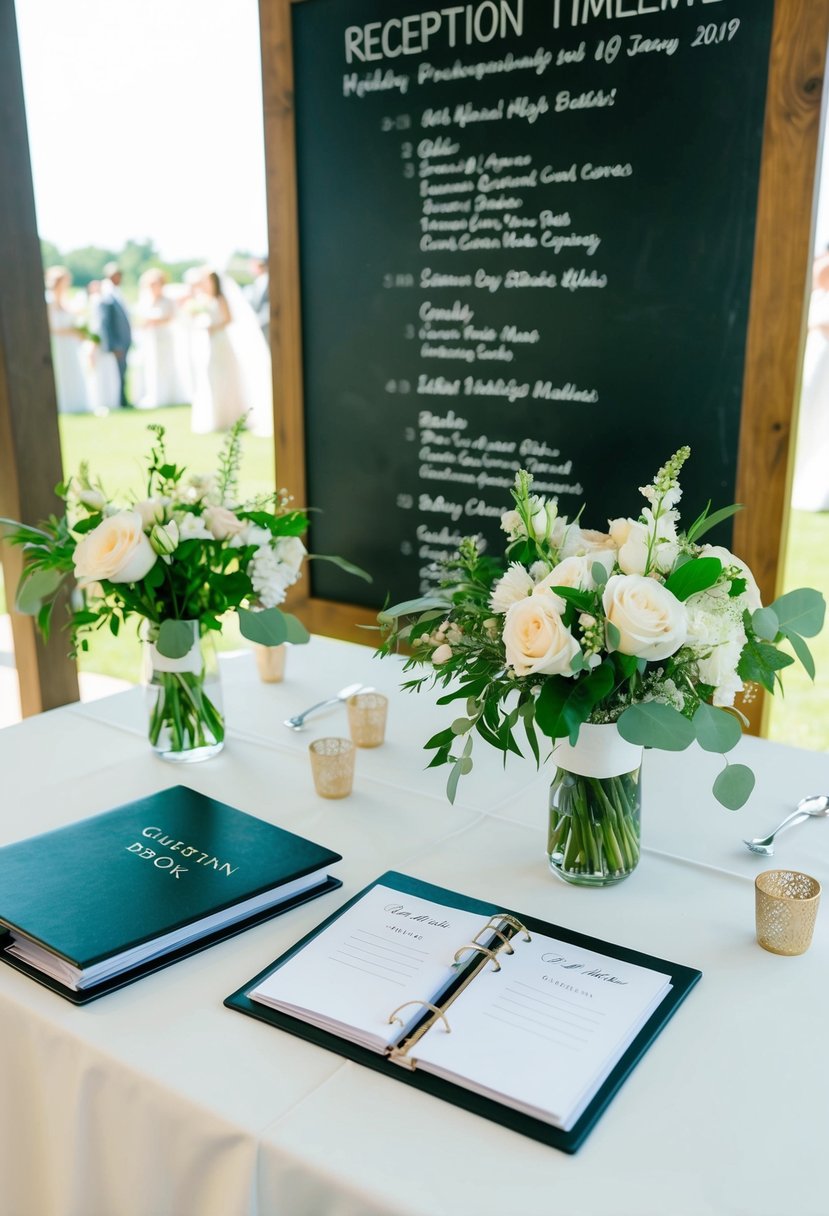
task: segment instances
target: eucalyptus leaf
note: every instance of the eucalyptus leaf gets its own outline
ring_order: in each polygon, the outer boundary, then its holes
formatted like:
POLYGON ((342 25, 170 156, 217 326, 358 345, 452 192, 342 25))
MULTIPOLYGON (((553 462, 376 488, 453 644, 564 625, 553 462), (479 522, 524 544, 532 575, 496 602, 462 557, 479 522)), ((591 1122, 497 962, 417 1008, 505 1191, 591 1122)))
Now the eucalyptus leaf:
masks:
POLYGON ((597 590, 602 590, 607 583, 608 575, 606 568, 601 562, 593 562, 591 568, 591 574, 597 590))
POLYGON ((194 631, 192 622, 170 619, 166 619, 161 623, 156 643, 156 648, 160 654, 167 658, 174 659, 181 659, 191 650, 198 635, 194 631))
POLYGON ((815 637, 821 630, 824 623, 826 605, 822 594, 813 588, 801 588, 787 593, 775 600, 771 606, 777 616, 780 630, 785 632, 792 631, 803 637, 815 637))
POLYGON ((671 706, 661 702, 649 701, 631 706, 623 712, 617 722, 617 728, 623 739, 632 744, 656 748, 668 751, 681 751, 686 749, 695 738, 695 729, 691 722, 671 706))
POLYGON ((744 805, 752 793, 755 783, 754 773, 747 766, 740 764, 729 764, 717 777, 713 786, 713 794, 722 805, 731 810, 738 810, 744 805))
POLYGON ((27 615, 36 615, 40 610, 44 601, 53 597, 65 577, 64 573, 56 569, 38 569, 27 575, 22 579, 18 588, 15 607, 18 612, 27 615))
POLYGON ((621 642, 621 634, 617 626, 608 620, 606 624, 607 639, 608 647, 612 650, 617 650, 621 642))
POLYGON ((751 617, 751 622, 754 632, 759 638, 771 642, 776 638, 779 631, 779 621, 775 610, 769 607, 756 610, 751 617))
POLYGON ((787 632, 785 636, 791 645, 797 657, 811 679, 814 680, 816 672, 814 659, 808 646, 804 639, 794 632, 787 632))
POLYGON ((464 734, 470 730, 474 724, 469 718, 459 717, 452 722, 451 729, 453 735, 460 735, 464 734))
POLYGON ((462 772, 462 760, 459 760, 454 763, 448 779, 446 789, 448 801, 453 804, 456 796, 458 783, 462 772))
POLYGON ((286 631, 286 641, 294 645, 307 644, 310 640, 310 633, 302 622, 292 614, 282 613, 286 631))
POLYGON ((237 611, 241 634, 252 642, 267 646, 277 646, 288 640, 288 632, 285 615, 277 608, 264 609, 260 611, 252 611, 239 607, 237 611))
POLYGON ((701 702, 694 715, 692 722, 698 744, 706 751, 724 754, 734 748, 742 736, 742 728, 739 720, 727 711, 701 702))
POLYGON ((373 581, 372 576, 367 572, 358 566, 337 555, 308 554, 308 560, 326 561, 333 564, 346 572, 369 582, 373 581))

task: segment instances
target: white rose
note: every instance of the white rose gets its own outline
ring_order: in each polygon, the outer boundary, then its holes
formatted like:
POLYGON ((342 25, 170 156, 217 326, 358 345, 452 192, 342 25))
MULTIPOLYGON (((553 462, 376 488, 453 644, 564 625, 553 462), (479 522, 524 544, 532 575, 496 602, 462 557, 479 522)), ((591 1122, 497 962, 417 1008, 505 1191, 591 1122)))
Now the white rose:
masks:
POLYGON ((506 613, 503 634, 507 663, 518 676, 541 674, 572 676, 571 661, 581 648, 563 621, 554 603, 554 597, 549 595, 533 595, 512 605, 506 613))
POLYGON ((208 529, 217 540, 226 540, 241 533, 246 525, 246 521, 240 519, 230 510, 221 506, 210 506, 204 511, 203 518, 208 529))
POLYGON ((520 563, 515 562, 510 564, 508 570, 493 587, 490 598, 490 607, 497 613, 505 613, 511 605, 532 594, 534 585, 532 577, 520 563))
POLYGON ((724 568, 728 566, 736 566, 740 571, 742 577, 746 579, 745 605, 752 613, 762 606, 761 594, 752 572, 744 562, 722 546, 702 545, 700 552, 700 556, 710 556, 719 558, 724 568))
POLYGON ((436 648, 431 657, 431 659, 434 665, 441 665, 446 662, 452 657, 453 653, 451 646, 444 643, 436 648))
POLYGON ((81 584, 103 580, 118 583, 130 583, 142 579, 156 562, 157 557, 143 531, 143 522, 138 511, 122 511, 107 518, 80 541, 74 551, 75 576, 81 584))
POLYGON ((556 565, 553 570, 536 584, 535 594, 558 586, 589 591, 595 590, 596 586, 592 571, 594 562, 601 564, 608 576, 614 564, 615 553, 606 551, 565 558, 556 565))
POLYGON ((143 526, 146 530, 156 523, 163 523, 165 515, 165 509, 170 499, 154 497, 136 503, 134 509, 141 517, 143 526))
POLYGON ((653 661, 666 658, 675 653, 685 642, 688 626, 685 606, 659 582, 643 576, 622 574, 613 576, 608 580, 603 595, 603 604, 607 620, 619 630, 620 638, 617 648, 622 653, 653 661))

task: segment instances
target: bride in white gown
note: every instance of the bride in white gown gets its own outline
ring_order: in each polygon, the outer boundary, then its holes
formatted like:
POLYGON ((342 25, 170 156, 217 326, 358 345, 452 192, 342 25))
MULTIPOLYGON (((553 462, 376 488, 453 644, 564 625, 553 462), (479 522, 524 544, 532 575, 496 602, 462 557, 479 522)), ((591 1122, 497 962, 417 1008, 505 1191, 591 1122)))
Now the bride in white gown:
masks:
POLYGON ((248 428, 260 435, 272 435, 272 395, 270 371, 270 355, 252 309, 233 280, 208 269, 196 286, 196 302, 200 311, 195 314, 195 382, 193 394, 192 429, 194 433, 207 433, 228 428, 242 416, 248 414, 248 428))
POLYGON ((70 272, 63 266, 51 266, 46 275, 48 320, 51 337, 52 358, 56 388, 58 409, 62 413, 88 412, 91 408, 87 392, 82 363, 82 342, 85 335, 70 305, 69 294, 72 278, 70 272))

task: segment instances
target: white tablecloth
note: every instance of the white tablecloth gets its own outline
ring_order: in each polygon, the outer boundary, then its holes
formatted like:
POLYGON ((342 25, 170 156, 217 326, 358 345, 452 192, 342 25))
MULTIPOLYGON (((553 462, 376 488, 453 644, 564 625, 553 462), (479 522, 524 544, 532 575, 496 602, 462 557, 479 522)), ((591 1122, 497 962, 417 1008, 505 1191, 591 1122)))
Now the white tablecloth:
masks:
POLYGON ((501 760, 481 743, 453 808, 444 798, 445 770, 424 771, 423 741, 455 715, 428 696, 399 693, 400 662, 374 660, 369 649, 315 637, 310 646, 291 650, 285 684, 260 685, 249 653, 222 662, 230 738, 222 755, 204 764, 175 768, 151 756, 143 733, 144 705, 140 691, 48 713, 0 732, 1 842, 20 839, 180 781, 341 851, 344 888, 81 1009, 8 968, 0 968, 0 1211, 3 1216, 185 1216, 417 1214, 421 1216, 532 1216, 544 1214, 826 1216, 825 1154, 829 1126, 829 1052, 823 1045, 829 1014, 829 911, 822 909, 811 950, 797 959, 772 956, 753 941, 753 877, 772 866, 797 868, 829 883, 829 820, 811 821, 781 837, 774 860, 755 857, 740 838, 769 830, 803 794, 829 790, 829 757, 745 738, 736 754, 758 773, 758 788, 748 806, 736 814, 721 809, 709 791, 722 760, 697 752, 645 755, 643 855, 637 872, 620 886, 597 892, 568 886, 549 875, 544 855, 547 782, 530 761, 501 760), (576 1156, 565 1155, 222 1007, 222 999, 388 867, 703 970, 703 979, 635 1070, 576 1156), (357 679, 391 695, 387 744, 358 754, 354 794, 340 803, 314 795, 306 751, 311 737, 347 733, 344 707, 327 711, 297 735, 282 726, 283 718, 357 679))

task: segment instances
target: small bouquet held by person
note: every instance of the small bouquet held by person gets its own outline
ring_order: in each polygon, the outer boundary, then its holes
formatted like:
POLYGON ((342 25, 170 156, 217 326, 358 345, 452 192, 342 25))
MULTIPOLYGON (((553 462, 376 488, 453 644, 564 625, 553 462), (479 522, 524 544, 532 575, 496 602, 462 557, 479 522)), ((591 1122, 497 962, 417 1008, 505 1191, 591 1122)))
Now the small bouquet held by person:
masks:
MULTIPOLYGON (((379 618, 385 637, 380 653, 390 653, 403 641, 412 649, 405 668, 427 671, 403 686, 414 690, 435 682, 448 690, 438 703, 461 702, 462 715, 424 745, 436 752, 431 765, 451 765, 447 794, 454 800, 459 778, 470 770, 475 735, 504 753, 521 755, 520 738, 539 762, 542 735, 555 747, 553 757, 561 767, 559 748, 570 756, 586 726, 615 724, 614 736, 634 746, 683 751, 695 739, 704 750, 726 755, 739 741, 746 718, 735 705, 736 695, 755 683, 774 693, 782 670, 798 659, 812 678, 815 666, 806 641, 822 629, 825 607, 822 595, 812 588, 791 591, 764 608, 753 575, 743 561, 722 546, 700 543, 708 531, 740 508, 705 509, 686 531, 679 531, 680 471, 691 450, 684 446, 658 472, 652 484, 641 488, 646 504, 639 518, 614 518, 606 531, 592 531, 558 514, 556 502, 532 494, 532 476, 519 470, 513 491, 514 505, 500 520, 507 537, 505 561, 483 554, 475 537, 463 541, 457 556, 443 567, 437 592, 386 610, 379 618)), ((624 854, 626 802, 621 784, 609 791, 618 829, 592 836, 597 816, 588 814, 587 798, 597 796, 595 783, 573 794, 585 815, 578 825, 574 803, 568 827, 577 827, 573 846, 585 867, 597 861, 597 852, 624 854)), ((712 791, 725 807, 739 809, 751 794, 755 779, 748 766, 725 762, 712 791)), ((638 854, 638 838, 627 841, 638 854)))
MULTIPOLYGON (((247 502, 240 501, 238 485, 243 417, 229 430, 214 473, 193 475, 168 457, 163 426, 150 425, 154 438, 147 464, 146 497, 123 504, 113 503, 86 467, 58 492, 66 504, 65 513, 36 527, 1 519, 6 539, 24 549, 24 571, 17 591, 16 610, 35 616, 43 637, 48 637, 55 597, 66 580, 78 580, 70 601, 72 653, 88 649, 88 633, 107 627, 116 636, 129 618, 139 617, 147 648, 150 686, 154 694, 149 730, 151 745, 167 759, 196 759, 221 750, 225 729, 221 707, 210 688, 216 684, 215 665, 204 646, 221 628, 224 615, 235 610, 243 637, 266 646, 308 642, 309 634, 298 618, 280 609, 289 587, 299 579, 307 553, 302 540, 309 524, 306 511, 292 507, 286 491, 247 502)), ((363 573, 339 557, 327 558, 354 574, 363 573)))

